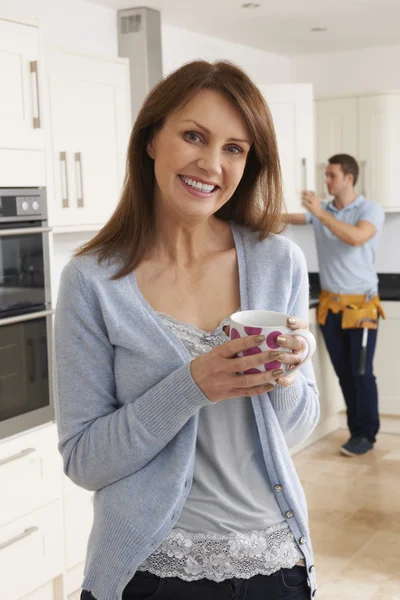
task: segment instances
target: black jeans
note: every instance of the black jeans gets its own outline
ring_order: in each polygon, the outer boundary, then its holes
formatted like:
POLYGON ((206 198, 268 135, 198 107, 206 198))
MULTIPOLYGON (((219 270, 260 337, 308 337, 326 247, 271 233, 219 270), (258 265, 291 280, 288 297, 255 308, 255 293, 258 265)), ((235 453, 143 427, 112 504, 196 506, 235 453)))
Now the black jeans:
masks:
POLYGON ((360 352, 363 329, 341 329, 341 313, 335 314, 329 311, 326 323, 321 329, 334 368, 339 380, 347 408, 347 417, 348 425, 351 435, 365 437, 371 442, 375 442, 375 437, 379 429, 378 396, 376 381, 373 372, 373 359, 377 337, 377 330, 368 330, 366 370, 365 375, 358 375, 360 352))
MULTIPOLYGON (((146 572, 138 571, 126 587, 122 595, 123 600, 310 600, 310 589, 307 582, 307 572, 305 567, 296 566, 291 569, 283 569, 269 576, 257 575, 249 579, 228 579, 218 583, 205 579, 191 582, 187 582, 175 577, 167 578, 161 578, 146 572)), ((90 592, 84 590, 81 595, 81 600, 96 600, 90 592)))

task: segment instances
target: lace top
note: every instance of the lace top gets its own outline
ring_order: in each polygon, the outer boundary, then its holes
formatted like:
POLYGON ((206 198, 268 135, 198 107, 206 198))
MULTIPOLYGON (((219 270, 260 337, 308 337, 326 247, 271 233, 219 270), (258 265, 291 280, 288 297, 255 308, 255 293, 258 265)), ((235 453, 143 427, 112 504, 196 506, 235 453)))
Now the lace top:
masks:
MULTIPOLYGON (((174 576, 189 581, 205 578, 218 582, 230 577, 249 578, 257 574, 268 575, 282 568, 290 568, 301 561, 303 557, 287 524, 283 519, 268 481, 261 449, 258 444, 254 416, 249 398, 236 398, 217 403, 200 409, 193 484, 177 524, 158 549, 149 556, 139 568, 162 577, 174 576)), ((228 340, 222 329, 230 320, 225 318, 216 330, 210 333, 189 324, 181 322, 163 313, 158 313, 163 322, 184 344, 193 359, 228 340)))

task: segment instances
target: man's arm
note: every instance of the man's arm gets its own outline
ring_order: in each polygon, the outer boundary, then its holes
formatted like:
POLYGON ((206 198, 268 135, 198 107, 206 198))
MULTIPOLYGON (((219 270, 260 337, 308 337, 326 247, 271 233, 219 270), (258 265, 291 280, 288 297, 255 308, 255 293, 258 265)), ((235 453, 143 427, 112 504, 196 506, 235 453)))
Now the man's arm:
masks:
POLYGON ((355 226, 338 220, 322 208, 320 201, 314 193, 308 191, 303 193, 303 206, 309 211, 340 240, 349 245, 355 247, 363 245, 376 234, 377 230, 374 224, 367 220, 360 220, 355 226))
POLYGON ((289 213, 289 214, 282 216, 282 221, 289 224, 298 225, 305 225, 306 223, 306 217, 305 213, 289 213))

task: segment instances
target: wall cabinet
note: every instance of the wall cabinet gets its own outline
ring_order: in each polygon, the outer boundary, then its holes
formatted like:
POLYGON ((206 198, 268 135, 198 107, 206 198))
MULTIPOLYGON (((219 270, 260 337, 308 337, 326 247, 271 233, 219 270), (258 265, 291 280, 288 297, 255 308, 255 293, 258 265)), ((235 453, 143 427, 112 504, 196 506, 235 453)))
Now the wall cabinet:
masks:
POLYGON ((45 142, 42 116, 40 76, 42 65, 40 58, 39 31, 37 27, 22 24, 0 19, 0 69, 1 81, 0 108, 0 187, 46 185, 44 152, 45 142))
POLYGON ((46 56, 47 84, 51 122, 51 132, 53 187, 50 197, 49 214, 50 223, 56 228, 72 228, 104 224, 111 215, 119 199, 125 170, 125 159, 130 127, 129 84, 128 65, 126 59, 108 60, 53 51, 46 56))
POLYGON ((326 195, 322 174, 326 163, 331 154, 346 153, 355 157, 359 162, 360 174, 356 191, 370 199, 378 201, 387 212, 400 212, 400 201, 398 191, 398 166, 400 159, 400 92, 378 94, 344 98, 317 100, 316 105, 317 139, 317 154, 318 192, 323 199, 326 195))
POLYGON ((314 189, 315 184, 314 125, 313 93, 311 84, 285 84, 283 85, 260 85, 259 87, 267 102, 271 112, 276 132, 283 178, 284 194, 288 212, 293 213, 305 212, 301 200, 301 194, 304 189, 314 189))

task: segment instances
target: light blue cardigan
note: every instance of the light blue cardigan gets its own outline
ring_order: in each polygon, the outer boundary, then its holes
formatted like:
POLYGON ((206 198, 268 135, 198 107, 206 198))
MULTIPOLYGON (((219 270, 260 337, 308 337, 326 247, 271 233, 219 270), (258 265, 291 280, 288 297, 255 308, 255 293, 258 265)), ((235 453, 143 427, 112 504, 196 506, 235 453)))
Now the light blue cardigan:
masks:
MULTIPOLYGON (((191 486, 195 454, 198 413, 209 401, 191 377, 189 355, 184 346, 163 323, 140 293, 133 273, 116 281, 109 278, 116 272, 116 265, 104 264, 99 266, 94 255, 72 259, 63 271, 55 319, 56 379, 56 406, 60 448, 66 474, 79 486, 94 491, 94 522, 89 541, 83 587, 91 591, 97 600, 120 600, 124 589, 140 564, 167 536, 177 520, 191 486)), ((319 401, 311 363, 299 370, 294 385, 288 388, 276 387, 273 391, 251 399, 268 474, 283 516, 287 521, 305 557, 310 580, 310 596, 314 592, 315 582, 305 497, 287 448, 304 440, 316 425, 319 415, 319 401)), ((272 235, 260 243, 256 234, 241 226, 232 225, 239 265, 241 308, 273 310, 308 319, 308 278, 304 256, 299 248, 282 236, 272 235)))

